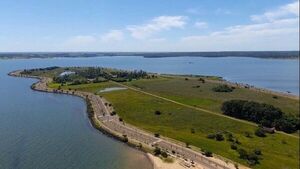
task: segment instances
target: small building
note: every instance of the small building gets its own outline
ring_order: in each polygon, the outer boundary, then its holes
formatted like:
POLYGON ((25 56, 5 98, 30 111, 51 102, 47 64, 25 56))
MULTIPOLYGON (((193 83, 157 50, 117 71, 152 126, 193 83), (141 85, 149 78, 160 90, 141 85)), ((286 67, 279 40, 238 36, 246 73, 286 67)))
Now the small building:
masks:
POLYGON ((62 72, 59 76, 62 76, 60 77, 70 75, 72 74, 75 74, 75 72, 69 71, 64 71, 66 72, 62 72))
POLYGON ((268 127, 262 127, 263 131, 267 132, 265 133, 270 133, 271 134, 275 133, 275 127, 270 128, 268 127))

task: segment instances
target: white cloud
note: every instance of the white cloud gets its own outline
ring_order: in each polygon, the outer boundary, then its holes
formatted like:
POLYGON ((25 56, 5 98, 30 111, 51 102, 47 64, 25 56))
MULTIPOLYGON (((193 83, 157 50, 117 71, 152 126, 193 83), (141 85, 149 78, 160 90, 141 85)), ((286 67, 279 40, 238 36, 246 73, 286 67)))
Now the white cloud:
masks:
POLYGON ((101 39, 103 42, 111 42, 122 41, 124 37, 123 32, 120 30, 112 30, 102 36, 101 39))
POLYGON ((145 39, 149 37, 158 32, 171 29, 174 28, 182 28, 185 26, 186 22, 186 17, 182 16, 160 16, 153 19, 147 23, 142 25, 132 25, 127 27, 127 31, 128 29, 131 33, 132 37, 136 38, 137 39, 145 39))
POLYGON ((207 26, 209 25, 205 22, 196 22, 194 25, 195 27, 201 29, 209 27, 207 26))
POLYGON ((96 42, 97 38, 95 36, 85 35, 81 35, 73 37, 72 37, 66 41, 64 45, 67 46, 86 46, 91 44, 95 42, 96 42))
POLYGON ((298 33, 299 35, 299 27, 298 29, 299 21, 297 18, 293 18, 289 19, 283 19, 265 23, 245 25, 239 25, 225 28, 223 31, 215 32, 208 35, 198 36, 188 36, 182 38, 182 42, 187 49, 194 50, 196 49, 201 50, 283 50, 296 49, 299 44, 298 33))
POLYGON ((288 17, 298 16, 299 18, 299 1, 295 1, 295 2, 288 4, 282 6, 274 10, 265 12, 264 14, 260 15, 252 15, 251 18, 252 21, 259 22, 272 21, 277 19, 290 18, 288 17))

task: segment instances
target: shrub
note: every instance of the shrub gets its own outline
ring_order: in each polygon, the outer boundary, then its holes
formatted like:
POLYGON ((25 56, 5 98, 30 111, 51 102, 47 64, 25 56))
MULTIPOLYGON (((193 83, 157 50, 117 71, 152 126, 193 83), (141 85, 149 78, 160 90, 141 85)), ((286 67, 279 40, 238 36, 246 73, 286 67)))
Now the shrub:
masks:
POLYGON ((154 136, 158 138, 160 137, 160 134, 159 133, 155 133, 154 136))
POLYGON ((265 131, 261 128, 257 128, 259 129, 256 129, 255 134, 256 136, 261 137, 266 137, 265 131))
POLYGON ((237 150, 239 154, 239 158, 244 159, 248 159, 248 155, 247 151, 241 148, 237 150))
POLYGON ((156 110, 155 113, 155 115, 161 115, 162 113, 160 111, 156 110))
POLYGON ((215 92, 232 92, 233 90, 233 88, 228 86, 229 85, 220 85, 215 87, 214 87, 211 89, 215 92))
POLYGON ((207 150, 203 150, 203 153, 201 153, 207 157, 212 157, 213 155, 211 151, 207 150))
POLYGON ((263 154, 262 153, 260 149, 256 148, 256 150, 255 148, 253 152, 255 153, 253 154, 259 155, 263 154))
POLYGON ((233 137, 234 138, 232 134, 230 133, 228 133, 227 136, 227 141, 233 142, 234 141, 233 137))
POLYGON ((193 127, 191 130, 192 135, 193 134, 195 133, 195 129, 193 127))
POLYGON ((216 137, 216 135, 214 134, 208 134, 207 137, 209 139, 215 139, 216 137))
POLYGON ((128 142, 128 140, 127 135, 123 135, 123 137, 122 141, 126 143, 128 142))
POLYGON ((112 116, 116 115, 116 112, 114 111, 109 114, 112 116))
POLYGON ((231 144, 231 149, 236 150, 237 150, 237 145, 235 144, 231 144))
POLYGON ((168 156, 168 154, 167 153, 163 151, 161 154, 162 157, 167 158, 168 156))
POLYGON ((258 155, 254 154, 255 153, 250 153, 248 156, 247 161, 248 159, 248 163, 251 167, 252 166, 259 163, 259 159, 258 155))
POLYGON ((251 133, 247 131, 244 133, 245 137, 252 138, 251 133))
POLYGON ((224 136, 220 133, 218 133, 214 136, 217 136, 215 137, 217 141, 223 141, 224 140, 224 136))
POLYGON ((197 79, 203 83, 205 83, 205 79, 201 78, 197 79))
POLYGON ((161 149, 157 147, 155 147, 154 152, 154 154, 155 156, 159 156, 161 153, 161 149))

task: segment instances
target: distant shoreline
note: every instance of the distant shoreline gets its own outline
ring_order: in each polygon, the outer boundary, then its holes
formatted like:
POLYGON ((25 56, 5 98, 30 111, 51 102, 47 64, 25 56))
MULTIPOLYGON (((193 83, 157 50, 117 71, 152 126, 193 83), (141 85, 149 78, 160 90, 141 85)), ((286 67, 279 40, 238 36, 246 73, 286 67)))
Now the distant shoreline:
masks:
POLYGON ((180 57, 199 57, 212 58, 235 57, 253 58, 268 59, 288 59, 299 60, 299 51, 230 51, 223 52, 4 52, 0 53, 0 59, 28 59, 39 58, 43 59, 50 58, 79 58, 102 57, 125 56, 137 56, 147 58, 157 58, 180 57))

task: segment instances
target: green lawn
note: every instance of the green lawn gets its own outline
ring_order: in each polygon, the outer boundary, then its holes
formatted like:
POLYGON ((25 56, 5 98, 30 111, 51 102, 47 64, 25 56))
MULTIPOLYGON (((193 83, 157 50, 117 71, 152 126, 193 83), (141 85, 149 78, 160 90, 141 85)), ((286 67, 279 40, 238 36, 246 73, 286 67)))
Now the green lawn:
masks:
POLYGON ((124 91, 116 91, 103 94, 105 98, 112 102, 116 111, 123 119, 129 123, 155 133, 159 133, 164 136, 172 138, 183 142, 187 142, 194 146, 206 149, 235 161, 245 164, 245 161, 239 159, 237 152, 230 149, 230 142, 226 141, 219 142, 206 138, 206 135, 220 131, 224 131, 231 132, 242 144, 238 146, 251 151, 256 148, 260 148, 263 153, 263 160, 254 168, 297 168, 299 155, 298 152, 299 147, 297 138, 287 136, 280 134, 269 135, 265 138, 256 137, 253 133, 256 127, 229 119, 179 106, 172 103, 130 90, 126 90, 124 91), (253 138, 249 138, 244 135, 245 131, 252 133, 253 138), (161 111, 162 115, 155 115, 153 112, 157 110, 161 111), (195 129, 195 134, 191 133, 191 128, 195 129), (286 144, 281 143, 284 139, 288 143, 286 144))
POLYGON ((184 80, 186 79, 180 77, 166 78, 160 77, 162 78, 147 80, 148 79, 134 81, 126 83, 128 85, 139 88, 145 91, 186 104, 194 106, 221 113, 221 106, 224 101, 233 99, 237 99, 250 100, 265 103, 267 103, 279 108, 284 112, 299 116, 299 100, 296 100, 278 96, 278 98, 274 99, 272 94, 263 93, 243 88, 238 88, 231 92, 226 93, 218 92, 214 92, 210 89, 220 84, 210 82, 202 83, 195 78, 189 78, 189 80, 184 80))
MULTIPOLYGON (((292 168, 298 168, 299 164, 299 138, 289 136, 278 133, 272 135, 268 134, 266 138, 261 138, 254 135, 255 126, 219 116, 181 106, 161 99, 128 89, 124 90, 102 93, 105 98, 112 103, 117 113, 127 122, 141 128, 155 133, 159 133, 164 136, 184 142, 203 149, 209 150, 219 155, 246 165, 246 161, 239 159, 238 153, 230 148, 231 141, 216 141, 207 138, 207 135, 222 131, 231 133, 242 143, 237 147, 246 149, 248 151, 253 151, 256 147, 262 150, 262 159, 259 164, 253 167, 262 169, 269 168, 275 169, 292 168), (162 111, 162 115, 154 115, 156 110, 162 111), (251 138, 245 137, 245 132, 251 133, 251 138), (191 129, 195 129, 195 133, 191 133, 191 129)), ((183 103, 211 110, 220 113, 220 107, 223 101, 231 99, 243 99, 269 103, 281 108, 285 112, 293 114, 298 114, 299 110, 299 105, 298 101, 281 97, 274 99, 273 95, 256 92, 251 91, 247 89, 236 89, 231 93, 216 93, 211 91, 212 87, 218 85, 213 83, 202 83, 195 79, 190 78, 187 81, 182 78, 160 78, 149 80, 139 80, 126 83, 127 84, 158 95, 183 103), (194 86, 200 85, 199 89, 194 86)), ((86 91, 94 93, 104 88, 117 86, 117 84, 110 82, 105 82, 101 83, 97 83, 69 86, 61 86, 67 90, 68 88, 86 91)), ((51 84, 50 87, 58 88, 58 84, 51 84)))

